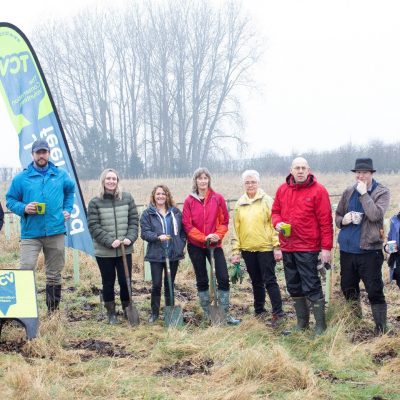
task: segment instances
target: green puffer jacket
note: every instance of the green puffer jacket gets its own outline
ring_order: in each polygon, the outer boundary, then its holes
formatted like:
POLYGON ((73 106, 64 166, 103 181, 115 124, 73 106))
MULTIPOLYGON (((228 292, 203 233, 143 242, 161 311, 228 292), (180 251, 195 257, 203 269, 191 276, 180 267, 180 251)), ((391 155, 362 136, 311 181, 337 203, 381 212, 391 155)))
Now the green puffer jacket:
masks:
POLYGON ((96 197, 89 202, 88 209, 88 227, 93 240, 96 257, 117 257, 121 256, 120 250, 112 248, 112 244, 114 240, 128 238, 133 243, 124 250, 129 255, 133 250, 133 244, 136 240, 138 236, 138 212, 133 198, 129 193, 123 192, 121 199, 115 199, 113 195, 109 194, 105 194, 103 199, 96 197))

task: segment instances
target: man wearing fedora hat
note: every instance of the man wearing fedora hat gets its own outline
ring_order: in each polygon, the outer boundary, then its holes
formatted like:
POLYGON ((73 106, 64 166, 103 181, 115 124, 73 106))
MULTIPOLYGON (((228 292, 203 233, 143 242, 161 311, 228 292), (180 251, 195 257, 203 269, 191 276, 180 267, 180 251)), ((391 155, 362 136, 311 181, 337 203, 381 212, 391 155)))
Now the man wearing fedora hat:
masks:
POLYGON ((383 227, 384 217, 390 201, 390 190, 372 178, 375 171, 373 167, 373 162, 371 158, 357 158, 354 167, 351 171, 355 173, 356 183, 345 190, 339 202, 336 212, 335 223, 340 230, 338 241, 340 248, 341 282, 341 289, 347 301, 352 302, 356 315, 361 317, 361 307, 359 281, 363 281, 371 305, 372 313, 375 324, 375 332, 379 334, 386 333, 387 307, 383 291, 382 266, 384 258, 382 250, 384 237, 383 227))

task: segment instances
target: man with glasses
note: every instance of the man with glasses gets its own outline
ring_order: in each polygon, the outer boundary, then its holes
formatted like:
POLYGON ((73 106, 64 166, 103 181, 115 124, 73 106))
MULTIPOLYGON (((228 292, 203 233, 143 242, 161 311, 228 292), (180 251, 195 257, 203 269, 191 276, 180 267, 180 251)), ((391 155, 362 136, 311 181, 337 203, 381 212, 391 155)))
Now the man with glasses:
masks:
POLYGON ((325 302, 317 267, 319 254, 321 253, 321 263, 330 263, 333 240, 332 212, 328 193, 324 186, 319 183, 311 172, 307 160, 301 157, 293 160, 290 171, 285 182, 277 190, 272 208, 272 224, 279 233, 279 239, 283 256, 284 269, 287 289, 293 299, 297 318, 297 330, 303 330, 309 328, 310 304, 313 310, 316 323, 315 331, 318 336, 326 330, 325 313, 325 302))
POLYGON ((356 316, 362 317, 359 282, 362 280, 366 289, 371 306, 373 318, 375 323, 375 334, 381 334, 387 332, 387 306, 383 292, 382 267, 384 259, 382 249, 384 238, 383 222, 385 213, 389 205, 390 199, 390 191, 372 177, 375 171, 372 158, 360 158, 356 160, 354 170, 356 183, 346 189, 343 194, 337 207, 335 220, 337 227, 341 229, 338 239, 340 250, 341 280, 341 289, 347 301, 351 302, 356 316))

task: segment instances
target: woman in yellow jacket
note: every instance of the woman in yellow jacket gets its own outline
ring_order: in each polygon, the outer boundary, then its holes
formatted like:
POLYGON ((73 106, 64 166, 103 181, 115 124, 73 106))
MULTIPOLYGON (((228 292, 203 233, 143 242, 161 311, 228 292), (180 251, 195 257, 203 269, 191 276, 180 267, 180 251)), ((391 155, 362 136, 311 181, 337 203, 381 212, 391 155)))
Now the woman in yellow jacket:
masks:
POLYGON ((282 300, 275 272, 276 261, 283 259, 279 244, 278 234, 272 226, 271 217, 272 198, 259 188, 260 178, 259 173, 254 170, 247 170, 242 175, 245 190, 245 194, 240 197, 235 206, 234 219, 235 234, 233 240, 232 263, 239 263, 242 255, 251 279, 253 289, 255 316, 266 317, 265 300, 267 290, 272 307, 272 323, 276 324, 279 319, 285 317, 282 307, 282 300))

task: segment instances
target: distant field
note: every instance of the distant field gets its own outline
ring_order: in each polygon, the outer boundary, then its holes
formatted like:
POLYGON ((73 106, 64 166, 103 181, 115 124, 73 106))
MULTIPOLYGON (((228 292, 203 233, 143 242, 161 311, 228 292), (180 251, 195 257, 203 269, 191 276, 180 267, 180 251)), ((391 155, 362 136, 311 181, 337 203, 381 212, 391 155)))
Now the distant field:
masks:
MULTIPOLYGON (((182 178, 155 178, 128 180, 122 180, 121 183, 124 190, 131 192, 138 204, 147 204, 151 190, 156 184, 163 183, 167 185, 171 190, 176 202, 182 203, 191 190, 191 177, 186 177, 182 178)), ((325 185, 331 197, 333 204, 337 203, 344 189, 348 186, 354 183, 354 174, 350 172, 346 174, 326 174, 314 173, 318 181, 325 185)), ((222 194, 227 200, 232 199, 237 199, 243 192, 243 186, 241 182, 241 178, 239 174, 218 174, 212 176, 212 185, 214 189, 222 194)), ((376 179, 383 184, 389 187, 392 195, 391 204, 389 212, 390 215, 399 208, 400 196, 399 176, 394 174, 386 175, 382 175, 376 174, 376 179)), ((261 186, 269 195, 273 196, 280 184, 284 182, 285 176, 269 176, 265 174, 261 174, 261 186)), ((81 182, 81 186, 86 202, 98 193, 98 181, 91 180, 81 182)))

